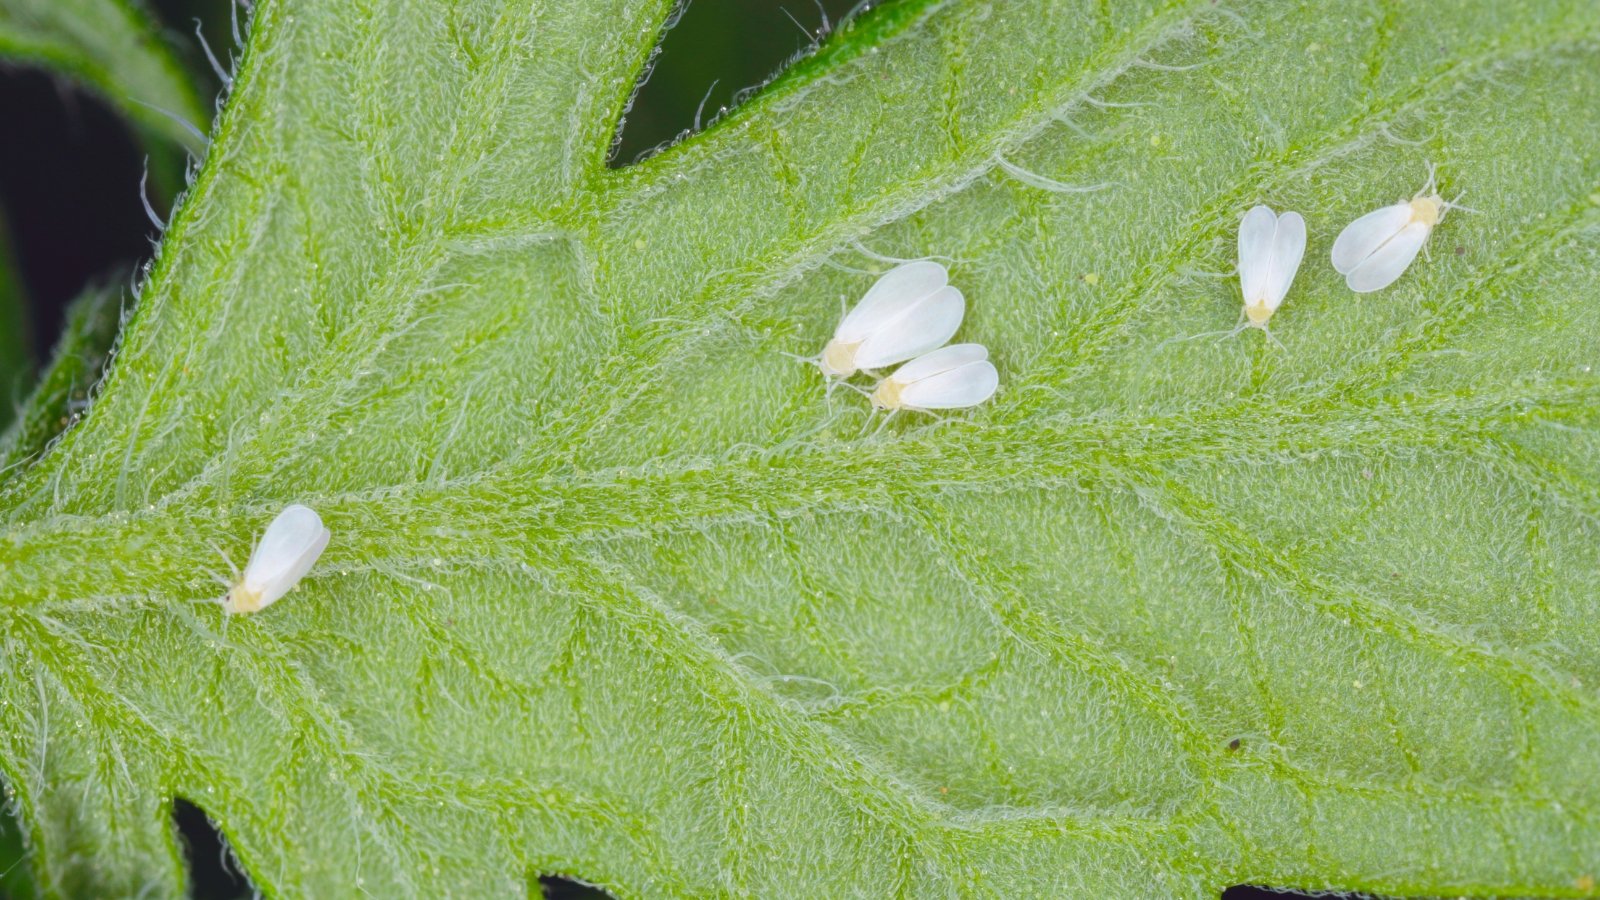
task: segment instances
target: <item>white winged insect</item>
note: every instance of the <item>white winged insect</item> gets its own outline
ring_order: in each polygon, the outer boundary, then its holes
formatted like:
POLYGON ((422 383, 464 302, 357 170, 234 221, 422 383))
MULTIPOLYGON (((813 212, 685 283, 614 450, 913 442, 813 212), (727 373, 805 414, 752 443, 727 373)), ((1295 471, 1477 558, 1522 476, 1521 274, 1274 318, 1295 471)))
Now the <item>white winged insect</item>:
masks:
POLYGON ((1258 205, 1248 211, 1241 222, 1238 238, 1238 264, 1246 319, 1250 326, 1265 329, 1268 321, 1282 302, 1300 266, 1306 243, 1306 230, 1303 218, 1295 211, 1276 214, 1266 205, 1258 205))
POLYGON ((902 366, 878 384, 870 397, 875 409, 890 411, 891 417, 900 410, 927 411, 972 407, 982 403, 992 396, 998 385, 998 372, 988 358, 988 351, 983 345, 971 343, 946 346, 920 356, 902 366))
POLYGON ((222 602, 224 612, 230 615, 257 612, 272 604, 290 591, 307 573, 323 551, 331 536, 315 511, 303 505, 295 504, 287 507, 271 522, 253 551, 242 575, 237 576, 222 602))
POLYGON ((1380 208, 1353 221, 1337 237, 1331 251, 1332 264, 1339 273, 1345 275, 1347 286, 1357 293, 1372 292, 1389 286, 1402 275, 1425 245, 1432 231, 1450 209, 1467 209, 1442 198, 1435 189, 1435 176, 1431 166, 1427 183, 1413 198, 1380 208))
POLYGON ((964 297, 958 289, 949 285, 946 267, 936 262, 925 260, 900 265, 881 276, 854 308, 844 315, 833 336, 818 356, 811 359, 828 378, 845 379, 861 370, 872 370, 904 361, 944 345, 956 333, 964 314, 964 297))

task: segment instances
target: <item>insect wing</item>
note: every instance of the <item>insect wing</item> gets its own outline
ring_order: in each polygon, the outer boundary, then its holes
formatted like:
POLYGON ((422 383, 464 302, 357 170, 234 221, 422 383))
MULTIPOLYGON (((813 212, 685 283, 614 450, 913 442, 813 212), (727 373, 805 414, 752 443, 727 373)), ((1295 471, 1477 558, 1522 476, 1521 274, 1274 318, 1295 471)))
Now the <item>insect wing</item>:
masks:
POLYGON ((324 549, 330 537, 316 512, 303 505, 296 504, 288 507, 275 518, 253 552, 243 578, 244 584, 250 589, 261 593, 263 607, 280 598, 306 574, 324 549))
POLYGON ((1238 262, 1243 298, 1247 305, 1263 299, 1272 256, 1274 233, 1277 227, 1277 218, 1268 206, 1259 205, 1248 211, 1241 222, 1238 238, 1238 262))
POLYGON ((986 360, 976 360, 923 378, 909 384, 901 390, 900 397, 903 405, 909 408, 926 410, 963 408, 978 405, 993 395, 998 385, 998 374, 994 365, 986 360))
POLYGON ((1347 275, 1407 226, 1412 214, 1410 204, 1403 202, 1381 208, 1360 217, 1346 226, 1336 239, 1331 252, 1332 263, 1336 271, 1347 275))
POLYGON ((1302 260, 1306 243, 1305 220, 1296 212, 1287 212, 1278 217, 1272 240, 1271 263, 1264 280, 1263 294, 1258 297, 1264 300, 1269 309, 1276 309, 1281 303, 1293 281, 1302 260))
POLYGON ((856 366, 865 369, 873 369, 907 360, 935 349, 945 344, 960 326, 964 313, 964 297, 956 287, 946 285, 905 308, 898 317, 887 321, 864 341, 855 356, 856 366))
POLYGON ((1412 222, 1346 275, 1347 286, 1353 291, 1363 293, 1379 290, 1392 284, 1410 265, 1426 241, 1432 228, 1424 222, 1412 222))
POLYGON ((861 300, 841 321, 832 339, 842 343, 859 343, 889 323, 903 315, 909 307, 948 284, 948 273, 943 265, 930 261, 918 261, 898 266, 881 276, 861 300))
POLYGON ((965 343, 947 346, 922 355, 900 367, 890 377, 902 384, 909 384, 970 363, 986 360, 988 356, 987 348, 980 344, 965 343))

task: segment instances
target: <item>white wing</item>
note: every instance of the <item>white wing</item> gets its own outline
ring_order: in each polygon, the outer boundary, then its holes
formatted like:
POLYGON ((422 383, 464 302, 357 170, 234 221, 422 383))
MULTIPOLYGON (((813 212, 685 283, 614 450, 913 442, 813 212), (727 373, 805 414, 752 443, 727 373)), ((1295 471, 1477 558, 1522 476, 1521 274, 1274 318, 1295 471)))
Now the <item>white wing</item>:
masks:
POLYGON ((1406 226, 1395 236, 1348 273, 1346 279, 1348 287, 1359 294, 1379 290, 1393 283, 1410 265, 1428 238, 1432 227, 1421 221, 1406 226))
POLYGON ((978 360, 919 379, 903 388, 899 395, 903 407, 922 410, 963 408, 978 405, 992 396, 998 385, 998 374, 994 365, 986 360, 978 360))
MULTIPOLYGON (((1256 298, 1264 301, 1268 309, 1275 310, 1281 303, 1291 285, 1303 258, 1306 242, 1305 224, 1303 218, 1296 212, 1287 212, 1278 217, 1272 240, 1271 265, 1264 279, 1263 293, 1256 298)), ((1247 295, 1247 303, 1252 299, 1247 295)))
POLYGON ((295 587, 317 561, 330 539, 331 533, 324 528, 316 538, 282 575, 263 592, 261 603, 263 608, 283 596, 295 587))
POLYGON ((1244 301, 1248 305, 1261 299, 1271 260, 1274 234, 1277 224, 1277 218, 1268 206, 1258 205, 1247 212, 1240 225, 1238 237, 1238 264, 1244 301))
POLYGON ((896 370, 890 377, 901 384, 906 385, 970 363, 987 360, 989 351, 981 344, 965 343, 946 346, 920 356, 896 370))
POLYGON ((861 369, 874 369, 904 361, 942 346, 952 337, 960 325, 964 314, 964 297, 957 288, 947 285, 905 307, 898 317, 886 320, 867 337, 856 352, 855 365, 861 369))
POLYGON ((1376 210, 1357 219, 1344 228, 1335 241, 1331 253, 1332 264, 1339 274, 1348 274, 1408 225, 1412 215, 1410 203, 1402 202, 1376 210))
POLYGON ((833 337, 835 341, 848 344, 861 342, 888 322, 899 317, 910 306, 948 284, 948 273, 943 265, 930 261, 919 261, 898 266, 881 276, 861 300, 841 321, 833 337))
POLYGON ((308 572, 327 544, 331 534, 323 526, 316 512, 305 506, 297 504, 288 507, 273 520, 252 554, 242 580, 246 587, 261 594, 263 607, 281 597, 308 572))

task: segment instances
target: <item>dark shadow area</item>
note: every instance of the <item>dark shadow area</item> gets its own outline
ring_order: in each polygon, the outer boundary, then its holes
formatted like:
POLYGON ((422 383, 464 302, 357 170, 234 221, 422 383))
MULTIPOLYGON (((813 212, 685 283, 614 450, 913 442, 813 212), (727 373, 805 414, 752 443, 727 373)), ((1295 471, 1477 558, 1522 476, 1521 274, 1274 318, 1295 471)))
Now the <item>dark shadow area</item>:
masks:
POLYGON ((0 782, 0 900, 27 900, 36 896, 26 847, 23 840, 23 826, 16 816, 10 793, 4 782, 0 782))
POLYGON ((188 896, 194 900, 233 900, 255 896, 255 891, 234 856, 225 837, 215 826, 204 811, 180 796, 174 800, 173 820, 190 874, 188 896))
POLYGON ((536 879, 538 893, 530 892, 536 897, 541 897, 545 900, 612 900, 611 895, 597 887, 561 875, 541 874, 536 879))
POLYGON ((751 89, 761 85, 830 32, 862 0, 689 0, 679 7, 678 23, 666 32, 630 110, 619 125, 620 135, 610 164, 617 167, 629 165, 650 151, 687 133, 709 124, 716 115, 738 105, 751 89))
MULTIPOLYGON (((0 69, 0 120, 9 136, 0 142, 0 198, 27 299, 34 360, 46 360, 63 326, 66 306, 89 284, 151 255, 150 237, 156 232, 143 211, 139 190, 144 154, 135 136, 116 112, 88 93, 40 70, 0 69)), ((152 202, 164 215, 164 203, 152 195, 152 202)))
MULTIPOLYGON (((1249 885, 1240 885, 1225 889, 1221 895, 1221 900, 1386 900, 1376 895, 1347 892, 1307 892, 1285 889, 1278 889, 1249 885)), ((1427 900, 1427 898, 1408 898, 1408 900, 1427 900)))

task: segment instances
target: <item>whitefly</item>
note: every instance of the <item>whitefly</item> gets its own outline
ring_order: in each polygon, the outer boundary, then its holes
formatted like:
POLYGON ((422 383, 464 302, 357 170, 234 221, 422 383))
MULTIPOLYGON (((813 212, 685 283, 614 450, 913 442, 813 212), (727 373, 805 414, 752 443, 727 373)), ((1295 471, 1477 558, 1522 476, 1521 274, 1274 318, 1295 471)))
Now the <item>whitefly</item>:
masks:
POLYGON ((222 602, 224 612, 230 615, 254 613, 266 608, 290 592, 310 570, 329 542, 331 534, 315 511, 301 504, 294 504, 287 507, 274 518, 254 548, 243 573, 237 574, 222 602))

